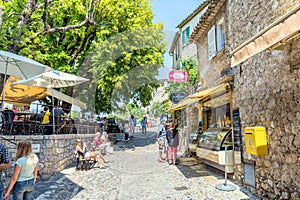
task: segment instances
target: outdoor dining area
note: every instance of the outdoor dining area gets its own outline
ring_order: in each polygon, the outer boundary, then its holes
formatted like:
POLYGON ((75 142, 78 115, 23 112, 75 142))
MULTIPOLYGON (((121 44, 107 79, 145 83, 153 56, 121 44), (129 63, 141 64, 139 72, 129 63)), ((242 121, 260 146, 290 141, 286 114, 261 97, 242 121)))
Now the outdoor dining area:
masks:
MULTIPOLYGON (((44 108, 41 112, 37 112, 22 110, 17 109, 18 111, 5 107, 1 114, 2 121, 1 126, 1 135, 41 135, 64 134, 94 134, 100 130, 100 126, 98 122, 93 118, 79 118, 78 116, 85 115, 82 113, 71 111, 63 111, 66 113, 73 113, 69 115, 65 115, 55 114, 53 118, 53 108, 50 108, 52 110, 49 112, 49 107, 42 105, 38 104, 35 106, 44 108), (49 119, 49 122, 43 124, 44 118, 42 118, 46 115, 44 109, 51 114, 48 115, 49 119)), ((59 107, 55 107, 54 110, 66 110, 59 107)), ((14 105, 13 107, 19 107, 14 105)))
POLYGON ((60 92, 60 88, 65 88, 77 85, 89 81, 88 79, 71 74, 55 70, 31 59, 8 52, 0 50, 0 73, 4 74, 3 87, 1 95, 1 100, 0 123, 2 135, 15 135, 44 134, 48 135, 53 134, 61 134, 94 133, 98 128, 97 123, 79 119, 82 113, 64 108, 62 108, 63 102, 67 103, 82 109, 86 109, 86 104, 77 99, 60 92), (47 97, 53 103, 50 105, 37 101, 47 97), (46 115, 48 119, 44 121, 46 115))

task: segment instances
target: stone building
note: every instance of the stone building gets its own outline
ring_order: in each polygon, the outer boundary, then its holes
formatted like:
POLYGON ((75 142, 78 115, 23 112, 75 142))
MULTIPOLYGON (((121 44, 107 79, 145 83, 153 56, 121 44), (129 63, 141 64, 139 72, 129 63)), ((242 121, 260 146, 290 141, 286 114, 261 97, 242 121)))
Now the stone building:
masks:
MULTIPOLYGON (((270 1, 256 0, 251 1, 221 0, 208 1, 208 7, 189 38, 197 45, 198 66, 202 88, 173 107, 174 110, 188 107, 198 107, 203 123, 203 131, 214 127, 221 128, 231 128, 231 133, 233 148, 233 168, 227 168, 233 174, 233 178, 239 180, 246 186, 263 199, 300 199, 300 137, 299 133, 300 125, 300 61, 299 57, 300 41, 300 9, 299 0, 274 0, 270 1), (245 127, 265 126, 268 151, 267 155, 255 155, 245 149, 250 145, 245 133, 245 127)), ((215 151, 208 151, 202 148, 198 144, 197 155, 211 165, 220 169, 225 169, 216 162, 217 156, 215 151)), ((218 144, 217 138, 215 142, 214 144, 218 144)))
MULTIPOLYGON (((299 37, 300 25, 300 0, 276 0, 270 1, 254 0, 252 1, 228 1, 229 15, 229 36, 232 59, 231 66, 236 69, 235 78, 234 101, 234 107, 240 108, 241 121, 242 131, 245 127, 252 126, 263 126, 267 128, 268 155, 264 156, 257 156, 248 154, 243 146, 244 183, 253 179, 251 186, 259 196, 265 199, 300 199, 300 122, 300 71, 299 67, 300 61, 299 55, 300 49, 300 41, 299 37)), ((243 141, 245 142, 245 135, 243 131, 243 141)))
MULTIPOLYGON (((179 32, 176 32, 169 51, 173 58, 172 63, 172 67, 175 69, 181 69, 183 66, 182 59, 192 59, 198 62, 197 55, 197 45, 189 40, 191 34, 194 30, 199 20, 201 19, 208 7, 209 1, 205 1, 199 5, 194 11, 183 20, 180 23, 177 27, 179 32)), ((198 106, 193 106, 195 107, 191 107, 184 109, 182 109, 181 113, 174 113, 173 118, 181 118, 180 123, 183 131, 182 140, 183 141, 182 145, 187 151, 189 137, 191 133, 195 132, 198 128, 198 106), (181 117, 174 117, 179 115, 181 117)), ((193 93, 198 85, 189 87, 189 93, 193 93)))

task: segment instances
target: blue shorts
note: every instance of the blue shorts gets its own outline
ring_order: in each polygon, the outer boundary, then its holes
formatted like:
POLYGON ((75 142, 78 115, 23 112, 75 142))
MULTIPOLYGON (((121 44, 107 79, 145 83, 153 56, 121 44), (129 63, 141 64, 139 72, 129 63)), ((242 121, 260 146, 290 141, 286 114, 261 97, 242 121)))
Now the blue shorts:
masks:
POLYGON ((21 181, 17 181, 14 186, 13 189, 13 200, 21 200, 19 199, 28 200, 33 200, 34 183, 34 179, 30 179, 30 180, 21 181))

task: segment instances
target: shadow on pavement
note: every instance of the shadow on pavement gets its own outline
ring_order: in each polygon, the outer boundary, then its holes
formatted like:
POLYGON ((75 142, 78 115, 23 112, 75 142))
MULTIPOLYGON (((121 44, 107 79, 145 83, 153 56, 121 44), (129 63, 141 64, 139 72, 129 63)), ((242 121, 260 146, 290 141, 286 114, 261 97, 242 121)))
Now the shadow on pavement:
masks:
POLYGON ((211 175, 211 173, 207 168, 205 165, 201 164, 194 158, 180 158, 178 159, 179 163, 177 166, 178 170, 187 178, 192 178, 211 175))
POLYGON ((155 143, 155 132, 150 132, 146 134, 136 133, 135 136, 127 141, 124 140, 125 135, 123 133, 117 135, 116 141, 114 145, 114 151, 123 151, 129 149, 133 150, 137 147, 144 147, 155 143))
MULTIPOLYGON (((68 179, 65 175, 65 174, 59 172, 51 177, 49 180, 45 181, 37 181, 36 186, 35 184, 34 198, 32 199, 66 199, 64 200, 70 199, 84 189, 80 186, 68 179)), ((66 168, 65 169, 75 170, 74 166, 76 165, 72 164, 66 168)))

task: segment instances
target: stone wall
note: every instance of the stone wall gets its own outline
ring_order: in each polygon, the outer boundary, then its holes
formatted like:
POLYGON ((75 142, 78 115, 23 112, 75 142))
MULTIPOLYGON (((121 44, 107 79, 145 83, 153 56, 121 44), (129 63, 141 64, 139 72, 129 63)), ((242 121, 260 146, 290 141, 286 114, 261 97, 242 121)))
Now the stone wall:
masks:
POLYGON ((249 39, 257 33, 262 30, 288 11, 293 9, 298 3, 299 5, 299 0, 268 0, 270 1, 262 0, 253 0, 249 1, 243 0, 228 0, 227 5, 230 12, 228 12, 228 18, 229 26, 228 24, 229 31, 228 31, 230 42, 231 51, 232 50, 237 47, 244 42, 249 39))
MULTIPOLYGON (((269 152, 267 156, 256 156, 246 153, 244 145, 243 150, 243 160, 253 162, 255 167, 255 186, 254 190, 258 195, 264 199, 300 199, 300 134, 300 70, 296 69, 292 70, 289 65, 299 59, 300 51, 300 40, 296 39, 285 45, 285 50, 266 50, 250 58, 237 67, 237 72, 235 76, 234 107, 240 109, 242 130, 248 126, 263 126, 267 128, 267 134, 268 148, 269 152)), ((266 27, 283 14, 292 9, 300 1, 290 0, 281 0, 265 1, 261 0, 247 1, 240 1, 230 0, 228 4, 230 11, 229 20, 231 23, 229 32, 231 41, 231 49, 235 48, 247 40, 266 27)), ((243 142, 245 140, 243 131, 243 142)))
MULTIPOLYGON (((288 65, 284 64, 287 58, 286 51, 266 51, 249 59, 241 65, 241 68, 236 75, 235 94, 234 102, 236 107, 240 107, 241 119, 241 124, 243 129, 247 126, 262 126, 267 127, 267 137, 269 152, 268 156, 254 156, 247 154, 244 147, 243 159, 255 161, 256 190, 259 196, 268 198, 299 199, 300 186, 300 134, 299 136, 300 128, 300 70, 290 70, 288 65)), ((295 45, 300 45, 300 40, 297 40, 295 45)), ((298 48, 296 53, 300 54, 300 48, 298 48)))
POLYGON ((11 160, 11 167, 8 171, 8 178, 12 175, 13 171, 13 167, 15 162, 15 158, 17 146, 12 143, 16 143, 21 140, 30 140, 34 144, 40 144, 40 150, 37 154, 39 158, 39 178, 46 180, 56 173, 60 171, 65 168, 73 162, 75 161, 75 157, 74 153, 75 149, 75 138, 81 138, 82 142, 86 143, 87 147, 91 146, 90 144, 93 142, 94 136, 93 134, 69 134, 67 135, 49 135, 39 136, 35 135, 29 136, 3 136, 6 140, 0 141, 8 147, 9 153, 11 160))

